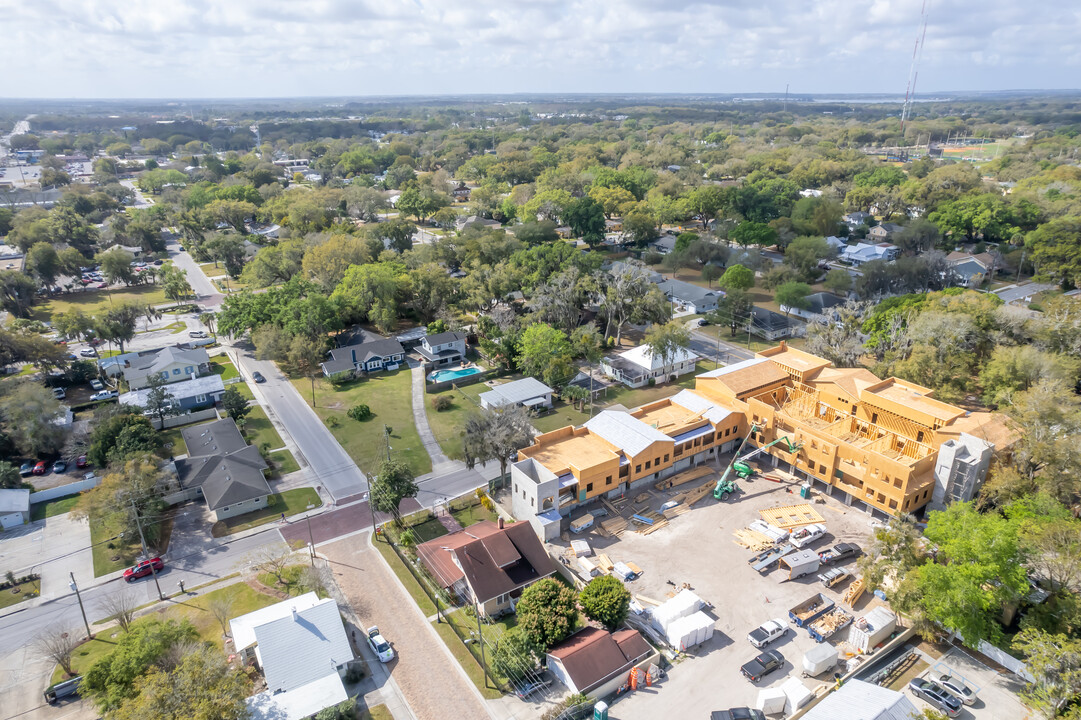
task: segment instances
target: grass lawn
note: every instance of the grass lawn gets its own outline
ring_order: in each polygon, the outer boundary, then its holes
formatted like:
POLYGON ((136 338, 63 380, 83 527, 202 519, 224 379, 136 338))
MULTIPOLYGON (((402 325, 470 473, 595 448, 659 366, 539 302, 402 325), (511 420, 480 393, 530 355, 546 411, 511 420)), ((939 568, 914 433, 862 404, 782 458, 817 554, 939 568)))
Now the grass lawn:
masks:
MULTIPOLYGON (((381 373, 337 387, 322 379, 317 379, 315 384, 316 396, 315 411, 347 452, 366 473, 374 472, 385 452, 384 425, 391 427, 391 446, 394 454, 409 465, 416 476, 431 472, 431 461, 415 428, 411 400, 411 374, 407 368, 396 371, 381 373), (360 423, 347 415, 349 409, 359 403, 367 404, 373 413, 373 417, 360 423)), ((307 400, 311 398, 311 384, 309 378, 298 378, 291 380, 299 393, 307 400)))
MULTIPOLYGON (((156 613, 139 618, 134 622, 143 624, 153 618, 180 620, 187 619, 194 625, 202 641, 213 643, 219 650, 223 650, 221 626, 208 609, 211 599, 225 595, 232 600, 232 617, 239 616, 279 602, 278 598, 257 592, 245 583, 238 583, 198 596, 177 596, 162 613, 156 613)), ((78 647, 73 654, 72 665, 77 674, 83 674, 98 660, 114 649, 122 634, 119 627, 114 626, 106 630, 95 631, 96 637, 78 647)), ((66 677, 58 665, 53 674, 52 682, 58 682, 66 677)), ((97 619, 93 624, 100 624, 104 619, 97 619)))
POLYGON ((478 503, 459 510, 451 510, 451 514, 457 521, 464 528, 479 522, 486 521, 497 521, 498 515, 496 512, 487 510, 478 503))
POLYGON ((69 512, 77 503, 79 499, 79 494, 69 496, 50 500, 33 505, 31 509, 31 521, 36 521, 62 514, 69 512))
POLYGON ((426 617, 433 615, 436 611, 433 602, 422 589, 417 581, 411 573, 403 564, 399 557, 385 540, 377 537, 373 544, 384 558, 398 579, 426 617))
POLYGON ((40 592, 40 579, 23 583, 18 583, 14 588, 10 588, 0 591, 0 608, 5 608, 16 604, 24 600, 37 596, 40 592))
POLYGON ((199 266, 208 278, 217 278, 226 275, 226 269, 220 264, 216 264, 213 262, 199 264, 199 266))
POLYGON ((91 536, 94 576, 98 577, 131 566, 142 551, 138 536, 109 540, 118 534, 119 530, 107 524, 91 518, 89 523, 91 536))
POLYGON ((444 453, 451 459, 458 460, 463 459, 462 442, 462 432, 466 419, 471 413, 479 412, 479 394, 492 389, 482 382, 437 394, 425 394, 426 410, 429 424, 444 453), (452 406, 448 410, 436 411, 432 405, 433 398, 444 396, 451 398, 452 406))
POLYGON ((288 517, 321 506, 322 502, 314 488, 298 488, 268 496, 268 507, 232 518, 216 522, 212 528, 212 536, 220 537, 252 528, 280 519, 282 512, 288 517))
POLYGON ((358 720, 393 720, 392 714, 385 705, 381 704, 376 706, 368 708, 362 708, 358 706, 358 720))
POLYGON ((216 356, 210 359, 211 372, 220 376, 223 382, 232 378, 239 377, 239 373, 233 364, 225 356, 216 356))
POLYGON ((51 298, 35 307, 31 317, 36 320, 49 321, 56 312, 68 312, 77 309, 88 315, 98 314, 106 310, 112 305, 124 302, 133 302, 142 306, 162 304, 167 301, 163 288, 157 285, 144 285, 114 290, 99 290, 76 293, 51 298))
MULTIPOLYGON (((516 626, 517 618, 514 614, 481 626, 488 648, 489 670, 496 681, 507 686, 511 685, 509 680, 496 672, 490 661, 490 648, 495 644, 494 640, 501 637, 507 631, 516 626)), ((455 652, 456 657, 482 693, 485 692, 483 671, 480 662, 480 651, 479 644, 471 643, 467 648, 480 675, 475 678, 467 663, 455 652)), ((471 615, 464 608, 456 610, 447 617, 448 621, 453 623, 465 636, 476 632, 476 617, 471 615)), ((459 641, 459 647, 463 644, 459 641)))
POLYGON ((325 589, 308 587, 303 581, 303 572, 305 568, 310 566, 306 563, 286 566, 282 572, 282 582, 278 581, 277 577, 271 573, 262 573, 258 575, 259 582, 266 586, 286 593, 292 597, 301 595, 314 590, 321 599, 327 597, 325 589))
POLYGON ((284 444, 280 436, 268 418, 262 407, 256 406, 251 408, 249 413, 245 416, 242 429, 242 433, 249 443, 261 448, 265 442, 269 449, 281 448, 284 444))
POLYGON ((300 470, 299 465, 292 454, 289 450, 280 450, 269 455, 269 461, 273 468, 275 474, 279 477, 300 470))
POLYGON ((254 393, 246 382, 238 382, 225 386, 228 387, 235 387, 240 393, 240 395, 249 401, 254 401, 254 393))

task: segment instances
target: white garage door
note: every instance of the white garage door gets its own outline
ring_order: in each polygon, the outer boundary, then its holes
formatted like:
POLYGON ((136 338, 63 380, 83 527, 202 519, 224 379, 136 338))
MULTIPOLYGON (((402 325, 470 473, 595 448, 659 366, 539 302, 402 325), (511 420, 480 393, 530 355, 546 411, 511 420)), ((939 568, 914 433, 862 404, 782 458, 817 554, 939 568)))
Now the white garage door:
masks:
POLYGON ((6 530, 7 529, 20 526, 23 524, 23 517, 21 513, 8 513, 10 514, 0 515, 0 529, 6 530))

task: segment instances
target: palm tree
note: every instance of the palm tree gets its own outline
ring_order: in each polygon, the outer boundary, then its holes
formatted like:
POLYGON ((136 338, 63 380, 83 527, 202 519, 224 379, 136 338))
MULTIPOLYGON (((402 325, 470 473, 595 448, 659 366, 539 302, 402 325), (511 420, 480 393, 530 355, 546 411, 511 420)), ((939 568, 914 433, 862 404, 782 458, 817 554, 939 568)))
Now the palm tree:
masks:
POLYGON ((161 312, 151 305, 147 305, 143 310, 143 315, 146 320, 146 325, 144 330, 149 331, 149 325, 151 321, 160 320, 162 316, 161 312))
POLYGON ((583 410, 585 402, 590 398, 591 393, 586 389, 582 387, 574 385, 566 385, 561 392, 561 396, 564 401, 572 403, 576 409, 583 410))
POLYGON ((216 317, 215 313, 208 313, 201 314, 200 319, 203 324, 212 334, 216 342, 216 317))

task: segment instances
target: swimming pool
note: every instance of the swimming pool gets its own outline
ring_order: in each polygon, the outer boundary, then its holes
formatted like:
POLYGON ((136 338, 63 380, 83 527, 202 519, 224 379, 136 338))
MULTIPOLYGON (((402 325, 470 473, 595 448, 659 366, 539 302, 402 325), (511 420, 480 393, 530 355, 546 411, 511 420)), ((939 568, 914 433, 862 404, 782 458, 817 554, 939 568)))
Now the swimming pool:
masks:
POLYGON ((429 374, 428 381, 436 383, 450 381, 476 374, 483 372, 480 368, 473 367, 473 368, 450 370, 437 370, 429 374))

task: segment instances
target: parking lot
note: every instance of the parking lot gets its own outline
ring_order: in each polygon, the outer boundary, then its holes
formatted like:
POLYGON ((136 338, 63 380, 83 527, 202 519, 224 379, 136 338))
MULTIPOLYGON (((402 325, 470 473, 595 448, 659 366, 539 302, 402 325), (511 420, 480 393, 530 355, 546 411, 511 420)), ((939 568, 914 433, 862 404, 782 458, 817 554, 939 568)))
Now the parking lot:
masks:
MULTIPOLYGON (((821 515, 829 533, 809 546, 819 552, 841 542, 851 542, 867 548, 871 532, 870 516, 835 499, 817 495, 809 501, 799 497, 797 483, 774 482, 760 476, 739 482, 742 493, 722 503, 708 494, 687 513, 669 519, 668 525, 648 534, 637 533, 632 522, 618 539, 597 533, 597 526, 571 539, 587 539, 595 553, 603 553, 614 562, 628 562, 641 569, 642 576, 626 584, 634 595, 646 598, 641 604, 648 608, 651 601, 663 602, 685 585, 714 608, 705 611, 716 618, 714 637, 683 654, 675 662, 666 679, 655 687, 618 698, 610 715, 621 720, 658 717, 705 717, 708 711, 754 705, 761 687, 778 687, 790 678, 801 678, 803 654, 817 645, 807 632, 792 625, 788 634, 768 647, 783 654, 786 663, 755 685, 741 675, 739 667, 760 653, 746 640, 748 632, 773 617, 788 620, 788 610, 820 591, 840 605, 850 580, 827 590, 817 578, 819 570, 797 580, 789 580, 777 566, 761 575, 747 564, 754 552, 737 544, 733 533, 759 518, 759 510, 809 503, 821 515)), ((717 480, 717 473, 662 492, 649 485, 650 498, 633 504, 645 513, 658 510, 671 496, 717 480)), ((961 715, 980 718, 1024 717, 1016 712, 1020 705, 1014 697, 1014 704, 999 701, 964 710, 961 715)), ((852 612, 858 618, 883 601, 865 592, 852 612)), ((801 680, 811 691, 828 680, 829 674, 801 680)), ((989 674, 981 685, 1003 687, 996 672, 983 668, 989 674)), ((847 628, 830 639, 834 644, 848 638, 847 628)), ((853 559, 839 564, 855 571, 853 559)))

